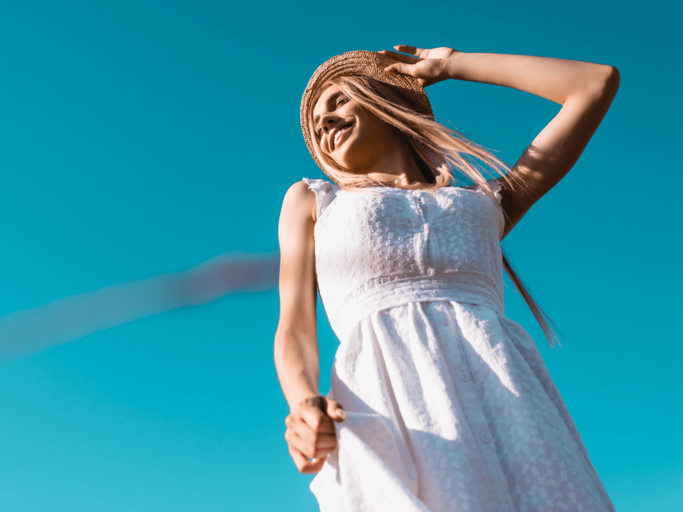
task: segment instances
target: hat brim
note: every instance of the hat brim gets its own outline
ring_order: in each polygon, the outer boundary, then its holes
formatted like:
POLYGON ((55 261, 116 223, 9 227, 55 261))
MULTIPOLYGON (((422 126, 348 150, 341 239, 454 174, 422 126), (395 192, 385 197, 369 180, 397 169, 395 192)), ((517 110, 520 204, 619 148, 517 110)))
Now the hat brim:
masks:
POLYGON ((394 73, 386 73, 383 69, 399 61, 387 56, 376 52, 366 51, 352 51, 334 57, 319 66, 309 81, 302 98, 300 117, 303 135, 310 154, 322 171, 331 179, 336 182, 319 158, 313 139, 309 114, 312 100, 316 98, 328 81, 338 77, 347 76, 363 76, 379 81, 392 87, 407 100, 410 105, 419 113, 434 117, 430 102, 424 89, 417 79, 409 75, 394 73))

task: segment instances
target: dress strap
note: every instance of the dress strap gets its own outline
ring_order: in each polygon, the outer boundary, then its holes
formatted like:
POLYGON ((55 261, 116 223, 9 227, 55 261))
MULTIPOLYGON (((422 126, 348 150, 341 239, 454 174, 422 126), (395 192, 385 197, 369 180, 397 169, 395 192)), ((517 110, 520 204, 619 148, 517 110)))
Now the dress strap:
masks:
POLYGON ((335 198, 340 188, 340 187, 329 181, 320 179, 313 179, 303 178, 302 180, 307 184, 309 189, 315 193, 317 205, 317 218, 319 219, 335 198))
MULTIPOLYGON (((487 181, 488 186, 493 193, 498 203, 501 204, 502 198, 500 192, 502 188, 501 182, 497 180, 487 181)), ((481 185, 475 185, 471 187, 474 191, 478 191, 486 193, 481 185)))

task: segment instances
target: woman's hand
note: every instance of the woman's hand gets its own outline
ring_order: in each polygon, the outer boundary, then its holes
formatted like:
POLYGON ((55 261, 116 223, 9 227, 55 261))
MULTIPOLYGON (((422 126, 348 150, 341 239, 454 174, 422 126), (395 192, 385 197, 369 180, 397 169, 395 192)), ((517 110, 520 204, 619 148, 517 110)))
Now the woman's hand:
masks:
POLYGON ((288 444, 290 454, 298 470, 302 473, 316 473, 320 471, 328 455, 336 449, 337 443, 335 429, 333 421, 342 421, 346 418, 343 408, 334 400, 321 396, 303 399, 297 406, 293 407, 285 420, 286 428, 285 439, 288 444))
POLYGON ((461 52, 450 48, 444 47, 432 49, 423 49, 404 45, 394 46, 397 52, 383 50, 380 53, 387 55, 399 61, 399 63, 392 65, 384 69, 388 73, 396 72, 409 75, 417 78, 422 86, 425 87, 450 78, 449 69, 454 61, 461 52))

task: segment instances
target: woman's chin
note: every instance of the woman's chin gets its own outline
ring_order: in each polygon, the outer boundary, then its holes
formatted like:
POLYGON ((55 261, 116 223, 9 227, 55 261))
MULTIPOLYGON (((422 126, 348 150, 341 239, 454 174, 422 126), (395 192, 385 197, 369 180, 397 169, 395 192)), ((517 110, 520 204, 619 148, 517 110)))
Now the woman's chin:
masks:
POLYGON ((345 144, 344 147, 340 148, 337 154, 334 155, 334 160, 340 167, 353 174, 362 174, 364 169, 367 169, 370 165, 371 159, 367 159, 359 158, 359 151, 357 151, 349 145, 348 148, 345 144))

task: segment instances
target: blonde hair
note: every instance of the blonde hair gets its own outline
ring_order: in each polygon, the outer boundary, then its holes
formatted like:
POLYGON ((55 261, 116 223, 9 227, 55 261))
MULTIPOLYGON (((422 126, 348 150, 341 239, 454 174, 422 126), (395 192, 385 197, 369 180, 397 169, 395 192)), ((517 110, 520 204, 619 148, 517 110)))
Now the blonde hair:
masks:
MULTIPOLYGON (((432 191, 468 181, 480 186, 499 205, 485 177, 503 179, 513 187, 514 176, 510 174, 511 168, 484 148, 427 115, 418 113, 402 95, 389 85, 364 76, 345 76, 329 80, 328 85, 337 85, 341 92, 383 121, 401 132, 406 138, 410 150, 428 185, 424 188, 432 191)), ((363 174, 354 173, 344 169, 320 150, 318 135, 312 130, 313 146, 319 160, 325 167, 326 173, 343 189, 350 190, 383 185, 363 174)), ((540 325, 551 347, 559 340, 547 321, 557 328, 529 293, 503 253, 503 266, 510 279, 524 299, 540 325)), ((310 103, 309 120, 313 128, 312 115, 313 107, 317 101, 317 96, 310 103)), ((406 184, 397 188, 410 188, 406 184)), ((321 92, 327 87, 321 87, 321 92)))

